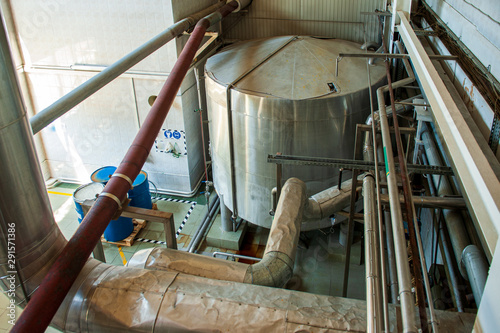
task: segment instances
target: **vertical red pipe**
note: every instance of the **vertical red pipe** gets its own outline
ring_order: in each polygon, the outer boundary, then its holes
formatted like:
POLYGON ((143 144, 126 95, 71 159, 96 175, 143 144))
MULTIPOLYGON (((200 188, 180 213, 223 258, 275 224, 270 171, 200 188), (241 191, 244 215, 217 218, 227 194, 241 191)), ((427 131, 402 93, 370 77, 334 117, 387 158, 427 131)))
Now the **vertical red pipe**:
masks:
MULTIPOLYGON (((110 197, 100 196, 84 219, 72 238, 68 242, 25 308, 11 332, 44 332, 73 284, 110 221, 119 208, 117 202, 110 197)), ((199 21, 181 53, 142 126, 122 161, 115 172, 125 175, 133 181, 138 175, 148 156, 157 135, 160 130, 185 76, 203 39, 207 28, 227 15, 238 7, 237 2, 233 1, 214 13, 199 21)), ((123 202, 131 185, 122 177, 112 177, 105 187, 103 191, 113 195, 123 202)))

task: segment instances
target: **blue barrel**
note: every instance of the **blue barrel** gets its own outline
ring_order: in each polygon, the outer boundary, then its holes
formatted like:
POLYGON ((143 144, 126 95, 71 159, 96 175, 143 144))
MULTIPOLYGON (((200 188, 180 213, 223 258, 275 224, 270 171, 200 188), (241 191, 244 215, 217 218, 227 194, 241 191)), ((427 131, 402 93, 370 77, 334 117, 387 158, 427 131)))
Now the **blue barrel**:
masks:
POLYGON ((73 198, 75 205, 76 211, 78 215, 78 222, 81 223, 84 217, 84 213, 83 209, 81 205, 84 201, 89 200, 95 200, 102 191, 105 185, 98 183, 92 183, 86 184, 81 186, 77 188, 73 194, 73 198))
MULTIPOLYGON (((129 205, 135 207, 147 209, 152 209, 152 204, 151 195, 149 189, 149 185, 148 176, 145 171, 141 171, 133 183, 132 189, 128 191, 128 196, 131 201, 129 205)), ((117 168, 113 166, 105 166, 94 171, 91 176, 91 181, 106 184, 109 180, 117 168)))
MULTIPOLYGON (((104 187, 102 183, 95 182, 95 183, 86 184, 79 187, 74 191, 73 197, 78 217, 78 222, 81 223, 84 217, 84 213, 81 204, 86 200, 95 200, 99 194, 103 191, 104 187)), ((116 220, 111 220, 104 233, 105 240, 114 242, 122 240, 130 235, 134 229, 133 223, 131 218, 120 217, 116 220)))
POLYGON ((147 209, 152 209, 152 202, 149 187, 148 175, 145 171, 141 171, 133 183, 133 189, 129 190, 128 195, 131 200, 130 205, 136 207, 147 209))
POLYGON ((106 184, 110 179, 114 172, 116 171, 117 167, 113 166, 106 166, 96 170, 92 173, 91 178, 92 182, 101 183, 106 184))
POLYGON ((131 218, 121 217, 121 216, 116 220, 111 220, 108 226, 104 232, 104 237, 107 241, 114 242, 120 241, 128 237, 134 230, 134 226, 131 218))

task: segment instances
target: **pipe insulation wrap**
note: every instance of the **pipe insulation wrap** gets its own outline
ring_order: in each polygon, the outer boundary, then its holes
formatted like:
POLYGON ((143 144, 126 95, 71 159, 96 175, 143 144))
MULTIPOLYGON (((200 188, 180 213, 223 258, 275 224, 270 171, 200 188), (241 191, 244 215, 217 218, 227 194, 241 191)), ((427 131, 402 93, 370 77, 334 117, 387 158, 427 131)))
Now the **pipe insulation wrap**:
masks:
MULTIPOLYGON (((351 188, 352 186, 352 180, 350 179, 341 183, 341 188, 339 191, 338 185, 331 187, 308 198, 304 210, 304 220, 315 220, 327 218, 333 214, 340 211, 350 205, 351 188)), ((359 180, 363 179, 364 174, 357 176, 359 180)), ((355 191, 360 191, 361 186, 358 186, 355 191)))
MULTIPOLYGON (((253 1, 251 0, 234 0, 234 1, 238 3, 238 7, 232 12, 238 12, 243 9, 247 7, 253 1)), ((227 3, 230 3, 232 0, 227 0, 227 3)))
POLYGON ((299 238, 303 212, 306 199, 306 186, 304 182, 296 178, 291 178, 284 184, 281 194, 263 258, 260 262, 251 265, 174 250, 163 248, 137 252, 130 260, 130 266, 154 270, 174 271, 208 278, 262 285, 264 286, 281 287, 285 285, 292 276, 295 256, 299 238))

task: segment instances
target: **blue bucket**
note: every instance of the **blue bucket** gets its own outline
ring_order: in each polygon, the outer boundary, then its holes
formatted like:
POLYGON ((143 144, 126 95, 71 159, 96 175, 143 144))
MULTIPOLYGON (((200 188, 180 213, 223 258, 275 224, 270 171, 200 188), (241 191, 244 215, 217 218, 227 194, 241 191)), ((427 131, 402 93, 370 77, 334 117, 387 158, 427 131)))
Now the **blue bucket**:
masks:
MULTIPOLYGON (((151 209, 152 207, 151 195, 149 189, 149 185, 148 176, 145 171, 141 171, 133 183, 133 186, 131 190, 129 190, 128 195, 129 199, 131 199, 130 206, 142 208, 147 209, 151 209)), ((91 181, 106 184, 117 168, 113 166, 107 166, 98 169, 92 173, 91 177, 91 181)))
POLYGON ((95 201, 98 195, 103 191, 104 185, 99 183, 92 183, 86 184, 81 186, 77 188, 73 194, 73 198, 75 205, 76 211, 78 215, 78 222, 81 223, 84 217, 84 213, 83 209, 81 205, 84 201, 89 200, 95 201))

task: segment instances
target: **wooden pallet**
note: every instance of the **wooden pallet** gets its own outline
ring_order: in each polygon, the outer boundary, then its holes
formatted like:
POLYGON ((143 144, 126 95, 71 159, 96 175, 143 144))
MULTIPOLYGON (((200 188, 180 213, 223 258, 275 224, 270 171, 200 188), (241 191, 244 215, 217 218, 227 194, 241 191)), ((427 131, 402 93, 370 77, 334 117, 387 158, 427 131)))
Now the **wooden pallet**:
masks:
POLYGON ((134 229, 132 233, 126 238, 120 241, 114 242, 108 241, 103 237, 105 236, 101 236, 101 241, 104 243, 114 244, 116 245, 129 247, 133 245, 136 237, 141 230, 142 229, 146 227, 147 221, 140 219, 133 219, 134 227, 134 229))

